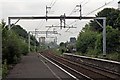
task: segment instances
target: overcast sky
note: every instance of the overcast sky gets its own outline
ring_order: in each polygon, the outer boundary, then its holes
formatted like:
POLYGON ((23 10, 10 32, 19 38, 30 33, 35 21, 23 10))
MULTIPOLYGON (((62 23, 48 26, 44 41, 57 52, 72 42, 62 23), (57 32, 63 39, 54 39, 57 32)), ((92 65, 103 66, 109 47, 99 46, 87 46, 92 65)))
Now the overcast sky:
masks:
MULTIPOLYGON (((0 0, 0 11, 1 9, 0 15, 0 19, 4 19, 7 23, 7 17, 14 16, 45 16, 45 11, 46 5, 48 6, 52 6, 52 7, 49 13, 48 12, 48 16, 52 16, 56 15, 59 16, 64 14, 65 12, 66 16, 70 16, 68 15, 72 16, 73 15, 79 16, 79 12, 74 12, 70 15, 70 14, 75 7, 77 5, 81 4, 82 6, 82 15, 85 16, 90 12, 100 7, 106 3, 112 1, 111 3, 100 9, 89 15, 87 16, 93 16, 98 12, 104 8, 118 8, 118 3, 116 3, 120 0, 0 0)), ((69 26, 73 26, 78 28, 72 29, 70 29, 66 32, 67 29, 54 28, 62 35, 56 35, 58 38, 58 43, 60 43, 62 41, 69 41, 70 36, 71 37, 76 37, 76 39, 83 26, 90 21, 88 20, 66 20, 66 24, 68 24, 68 25, 73 22, 75 22, 69 26)), ((46 20, 20 20, 17 24, 21 25, 22 27, 28 31, 32 31, 36 28, 41 31, 41 30, 44 31, 48 29, 44 26, 59 25, 60 21, 58 20, 48 20, 46 23, 46 20)), ((12 24, 13 23, 17 20, 12 20, 12 24)), ((53 30, 53 28, 49 29, 52 30, 53 30)), ((40 36, 44 36, 46 35, 42 35, 40 36)), ((50 40, 49 38, 48 40, 50 40)))

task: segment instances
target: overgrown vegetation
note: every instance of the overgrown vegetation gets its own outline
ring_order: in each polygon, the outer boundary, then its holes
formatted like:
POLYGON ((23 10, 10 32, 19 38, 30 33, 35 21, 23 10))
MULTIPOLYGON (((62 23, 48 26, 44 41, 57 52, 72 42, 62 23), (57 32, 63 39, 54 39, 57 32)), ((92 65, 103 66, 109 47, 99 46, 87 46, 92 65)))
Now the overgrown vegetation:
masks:
MULTIPOLYGON (((6 26, 4 21, 3 20, 0 27, 2 28, 2 61, 3 67, 2 65, 3 69, 2 68, 3 72, 3 77, 5 77, 8 71, 9 66, 10 66, 17 63, 21 60, 22 55, 27 55, 28 53, 28 35, 27 31, 23 29, 20 25, 15 25, 10 29, 12 30, 8 30, 8 26, 6 26)), ((34 47, 33 46, 35 43, 35 41, 38 45, 38 43, 34 36, 31 35, 31 51, 34 51, 34 47)))
MULTIPOLYGON (((107 36, 106 40, 107 44, 106 43, 107 47, 107 53, 106 57, 109 59, 120 61, 120 11, 116 9, 110 8, 106 8, 104 9, 97 14, 96 17, 105 17, 107 18, 106 25, 107 23, 106 30, 106 36, 107 36)), ((93 20, 91 21, 90 22, 90 23, 85 25, 85 26, 79 34, 78 38, 77 39, 77 51, 83 55, 91 56, 96 57, 101 57, 102 59, 102 43, 103 45, 102 40, 102 28, 96 23, 97 22, 93 20)), ((98 21, 102 24, 103 21, 99 20, 98 21)))
POLYGON ((62 54, 65 52, 66 52, 66 43, 62 42, 59 44, 59 53, 62 54))

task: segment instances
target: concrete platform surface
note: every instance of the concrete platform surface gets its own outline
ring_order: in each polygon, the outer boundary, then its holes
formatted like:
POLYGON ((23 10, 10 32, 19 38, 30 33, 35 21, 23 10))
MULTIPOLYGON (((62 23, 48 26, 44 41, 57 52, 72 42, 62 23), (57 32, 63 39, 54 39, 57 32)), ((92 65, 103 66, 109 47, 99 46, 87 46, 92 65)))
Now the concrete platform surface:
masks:
POLYGON ((24 55, 20 63, 17 64, 10 72, 7 77, 7 79, 11 79, 14 80, 12 79, 17 78, 17 80, 21 78, 22 80, 23 78, 26 79, 24 78, 28 79, 26 78, 32 79, 36 79, 40 80, 42 79, 55 80, 53 79, 61 80, 66 79, 64 80, 69 79, 73 79, 72 77, 57 67, 48 61, 37 53, 30 53, 29 55, 25 56, 24 55))

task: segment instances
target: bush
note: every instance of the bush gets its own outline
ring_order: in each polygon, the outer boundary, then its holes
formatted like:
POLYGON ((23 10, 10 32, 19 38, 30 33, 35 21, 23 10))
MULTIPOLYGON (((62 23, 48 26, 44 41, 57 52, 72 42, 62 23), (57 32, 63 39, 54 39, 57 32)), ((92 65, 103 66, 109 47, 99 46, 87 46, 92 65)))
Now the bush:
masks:
POLYGON ((7 74, 8 73, 8 69, 7 60, 2 61, 4 62, 2 65, 2 77, 4 78, 7 74))
MULTIPOLYGON (((114 52, 120 53, 120 31, 116 29, 114 29, 110 26, 105 27, 107 28, 106 31, 107 32, 106 37, 106 50, 108 54, 111 53, 116 53, 114 52)), ((101 32, 98 36, 97 34, 97 39, 95 43, 95 49, 98 53, 102 53, 102 48, 103 42, 101 41, 103 41, 102 37, 102 33, 101 32)))
POLYGON ((98 52, 94 49, 89 49, 86 55, 92 57, 97 57, 98 56, 98 52))
POLYGON ((25 41, 21 40, 21 44, 20 45, 21 49, 21 53, 24 55, 27 55, 28 53, 28 45, 25 41))
POLYGON ((107 58, 111 60, 113 60, 120 61, 120 53, 111 53, 107 55, 107 58))
POLYGON ((2 51, 3 54, 1 55, 3 56, 3 60, 7 59, 7 63, 9 64, 16 63, 17 60, 15 60, 16 58, 14 57, 17 57, 17 59, 20 58, 21 54, 20 53, 21 51, 19 43, 20 44, 19 42, 21 41, 17 38, 19 37, 12 31, 9 31, 5 29, 6 30, 3 30, 2 38, 3 36, 2 40, 3 38, 2 43, 3 44, 2 51))
POLYGON ((2 51, 3 55, 2 53, 3 59, 3 60, 7 59, 7 63, 9 64, 13 64, 18 62, 21 58, 21 56, 22 54, 27 55, 28 51, 27 43, 19 36, 14 32, 15 31, 5 29, 2 31, 2 35, 3 39, 2 37, 3 41, 2 39, 3 48, 2 46, 2 51))
POLYGON ((76 48, 77 46, 77 51, 79 51, 81 53, 87 53, 91 50, 90 49, 94 50, 95 46, 95 42, 97 38, 98 37, 96 37, 98 33, 91 31, 85 31, 87 32, 82 32, 80 33, 78 38, 77 41, 76 48))

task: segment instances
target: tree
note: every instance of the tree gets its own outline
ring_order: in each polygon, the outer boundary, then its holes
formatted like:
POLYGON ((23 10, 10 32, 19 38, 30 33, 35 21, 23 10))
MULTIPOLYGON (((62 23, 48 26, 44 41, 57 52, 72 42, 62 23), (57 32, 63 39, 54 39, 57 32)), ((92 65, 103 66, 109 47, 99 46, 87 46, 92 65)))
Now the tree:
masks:
POLYGON ((77 51, 78 51, 82 53, 87 53, 90 49, 94 50, 96 38, 96 35, 99 33, 91 31, 88 29, 87 28, 88 27, 90 26, 86 26, 86 28, 87 29, 83 28, 85 29, 81 32, 80 33, 77 39, 77 45, 76 43, 77 51))
POLYGON ((5 22, 3 18, 1 24, 3 29, 4 28, 5 28, 6 23, 5 22))
POLYGON ((118 9, 110 8, 106 8, 102 10, 103 11, 98 12, 97 17, 106 17, 107 19, 106 24, 110 26, 112 26, 112 28, 116 28, 115 29, 119 27, 117 26, 115 26, 115 22, 120 15, 120 11, 118 9))
POLYGON ((114 26, 115 26, 119 29, 117 30, 120 30, 120 13, 118 17, 115 21, 114 26))
POLYGON ((2 32, 2 54, 3 52, 2 56, 3 62, 6 58, 7 59, 7 63, 9 64, 16 63, 21 57, 21 50, 20 45, 21 43, 19 42, 21 42, 18 37, 14 32, 6 30, 5 28, 2 32))
POLYGON ((63 42, 62 42, 59 44, 60 48, 59 49, 61 52, 62 53, 66 51, 66 44, 63 42))
MULTIPOLYGON (((120 31, 116 29, 114 29, 110 26, 107 26, 107 27, 106 31, 107 29, 106 33, 107 31, 106 38, 106 46, 107 48, 106 47, 107 53, 114 53, 116 53, 114 52, 120 53, 120 31)), ((96 43, 95 48, 96 49, 98 53, 102 53, 102 43, 103 45, 102 40, 102 34, 101 32, 98 36, 97 34, 97 39, 95 45, 96 43)))
POLYGON ((25 36, 22 35, 25 35, 21 33, 23 33, 27 34, 25 30, 23 30, 19 25, 18 27, 20 28, 8 30, 7 27, 5 27, 5 23, 4 25, 1 25, 4 26, 4 28, 3 26, 2 28, 2 58, 3 60, 1 61, 7 60, 7 63, 10 64, 17 63, 20 59, 22 54, 26 55, 28 52, 28 44, 26 40, 28 39, 23 37, 25 36))
POLYGON ((64 41, 63 43, 62 41, 59 45, 61 46, 59 47, 64 47, 65 45, 64 41))
POLYGON ((120 31, 118 29, 114 29, 110 26, 107 26, 107 40, 106 38, 107 46, 107 53, 114 53, 115 52, 120 53, 120 31))
MULTIPOLYGON (((110 8, 106 8, 101 11, 97 13, 96 17, 106 17, 106 25, 112 26, 112 28, 117 29, 117 27, 120 31, 120 26, 119 28, 120 22, 120 11, 116 9, 110 8)), ((91 30, 95 31, 99 31, 102 32, 102 28, 95 22, 97 21, 91 20, 90 23, 91 28, 90 26, 91 30)), ((98 20, 98 22, 102 24, 104 22, 102 20, 98 20)))
POLYGON ((28 35, 26 30, 25 30, 19 25, 14 25, 11 29, 15 31, 13 32, 15 32, 20 36, 26 39, 28 39, 28 35))
MULTIPOLYGON (((116 9, 110 8, 105 8, 96 15, 98 17, 106 17, 107 20, 106 21, 106 48, 107 56, 109 56, 109 59, 114 58, 114 60, 119 60, 120 52, 120 11, 116 9), (113 55, 114 57, 111 56, 113 55)), ((97 22, 93 20, 91 21, 90 22, 90 23, 85 25, 85 26, 80 33, 77 39, 77 51, 78 51, 84 54, 87 53, 87 55, 101 55, 102 52, 103 54, 103 36, 102 31, 103 29, 96 23, 97 22)), ((103 22, 102 20, 98 20, 98 22, 102 24, 103 22)))

